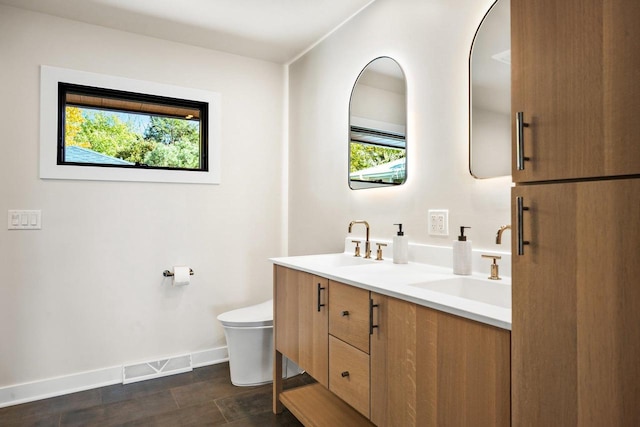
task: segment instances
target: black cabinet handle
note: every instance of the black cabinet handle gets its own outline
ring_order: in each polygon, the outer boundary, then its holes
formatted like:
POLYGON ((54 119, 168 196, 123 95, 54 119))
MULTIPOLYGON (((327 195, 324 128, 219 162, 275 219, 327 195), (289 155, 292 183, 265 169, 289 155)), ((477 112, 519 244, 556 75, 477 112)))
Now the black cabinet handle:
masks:
POLYGON ((529 158, 524 156, 524 128, 529 127, 529 123, 524 122, 524 112, 517 112, 516 115, 516 170, 525 170, 525 163, 523 162, 530 160, 529 158))
POLYGON ((349 311, 345 311, 347 310, 343 311, 342 311, 341 315, 344 317, 349 315, 349 311))
POLYGON ((528 211, 529 207, 524 206, 524 200, 522 196, 516 196, 517 206, 517 222, 516 226, 517 232, 517 255, 520 256, 524 255, 524 246, 531 243, 528 241, 524 240, 524 223, 523 225, 524 217, 524 211, 528 211))
POLYGON ((326 305, 321 303, 321 291, 326 289, 324 288, 326 287, 322 287, 320 282, 317 285, 317 311, 319 312, 321 311, 321 307, 323 307, 326 305))
POLYGON ((370 335, 374 334, 373 333, 373 329, 378 327, 378 325, 374 325, 373 322, 373 309, 379 307, 379 305, 378 304, 374 304, 372 299, 370 299, 369 310, 369 317, 370 335))
POLYGON ((349 372, 347 371, 345 371, 341 373, 342 378, 343 377, 347 377, 349 376, 349 372))

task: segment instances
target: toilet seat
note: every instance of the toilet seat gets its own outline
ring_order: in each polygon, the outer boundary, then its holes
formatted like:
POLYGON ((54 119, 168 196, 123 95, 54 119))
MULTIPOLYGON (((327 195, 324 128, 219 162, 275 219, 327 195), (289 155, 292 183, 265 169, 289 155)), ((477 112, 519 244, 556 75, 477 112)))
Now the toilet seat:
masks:
POLYGON ((250 327, 273 326, 273 300, 269 300, 262 303, 233 310, 220 314, 217 318, 222 324, 223 326, 234 327, 250 327))

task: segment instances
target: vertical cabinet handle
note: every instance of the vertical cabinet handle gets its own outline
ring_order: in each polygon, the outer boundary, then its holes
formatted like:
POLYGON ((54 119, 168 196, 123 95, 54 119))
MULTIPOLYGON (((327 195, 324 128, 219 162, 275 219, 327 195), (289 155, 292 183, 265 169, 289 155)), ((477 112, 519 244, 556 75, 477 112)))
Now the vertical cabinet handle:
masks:
POLYGON ((369 331, 371 336, 373 334, 373 330, 374 328, 378 328, 378 325, 374 325, 373 322, 373 309, 379 307, 379 305, 378 304, 374 304, 372 299, 370 299, 369 310, 369 327, 370 325, 369 331))
POLYGON ((528 211, 529 207, 524 207, 524 201, 522 196, 516 196, 517 208, 517 254, 520 256, 524 255, 524 246, 530 244, 530 242, 524 240, 524 236, 523 215, 524 211, 528 211))
POLYGON ((529 160, 529 158, 524 156, 524 127, 529 127, 529 124, 524 122, 524 116, 523 112, 517 112, 516 115, 516 170, 525 170, 524 164, 525 160, 529 160))
POLYGON ((326 305, 321 303, 321 291, 325 290, 325 287, 322 287, 320 282, 317 285, 317 311, 319 312, 321 311, 321 307, 323 307, 326 305))

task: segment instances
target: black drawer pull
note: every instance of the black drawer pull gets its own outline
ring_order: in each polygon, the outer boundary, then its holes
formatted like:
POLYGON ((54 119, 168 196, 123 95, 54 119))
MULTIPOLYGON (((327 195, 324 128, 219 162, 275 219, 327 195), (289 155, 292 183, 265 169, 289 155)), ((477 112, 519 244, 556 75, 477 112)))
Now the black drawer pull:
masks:
POLYGON ((378 325, 374 325, 373 320, 373 309, 379 307, 379 305, 378 304, 374 304, 372 299, 370 299, 369 302, 369 332, 371 336, 373 334, 373 330, 374 328, 378 328, 378 325))
POLYGON ((317 285, 317 311, 319 312, 321 311, 321 307, 324 307, 325 305, 326 304, 321 304, 321 291, 325 290, 325 287, 322 287, 320 282, 317 285))
POLYGON ((345 371, 341 373, 342 378, 343 377, 347 377, 349 376, 349 372, 347 371, 345 371))
POLYGON ((524 211, 528 211, 529 207, 524 206, 524 199, 521 195, 516 197, 517 205, 517 225, 516 223, 517 235, 516 237, 517 241, 517 255, 520 256, 524 255, 524 246, 531 243, 528 241, 524 240, 524 223, 523 225, 524 217, 524 211))
POLYGON ((344 316, 348 316, 349 315, 349 311, 345 311, 347 310, 344 311, 343 310, 341 315, 344 317, 344 316))
POLYGON ((529 123, 524 122, 524 112, 517 112, 516 115, 516 170, 525 170, 525 161, 529 161, 530 158, 524 156, 524 127, 530 127, 529 123))

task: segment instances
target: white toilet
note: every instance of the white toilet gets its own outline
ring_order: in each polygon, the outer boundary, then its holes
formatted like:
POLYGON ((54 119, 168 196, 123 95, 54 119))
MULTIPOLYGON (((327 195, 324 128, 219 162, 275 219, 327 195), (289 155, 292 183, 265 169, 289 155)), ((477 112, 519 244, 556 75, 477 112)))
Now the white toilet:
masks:
MULTIPOLYGON (((263 303, 230 311, 220 314, 217 318, 224 328, 228 348, 231 383, 237 386, 252 386, 273 382, 273 299, 263 303)), ((283 356, 283 377, 292 377, 302 372, 297 365, 283 356)))

